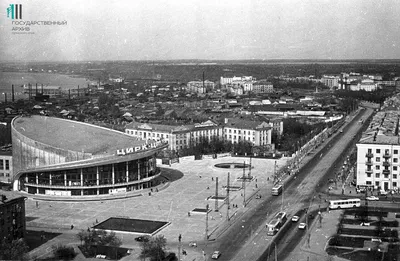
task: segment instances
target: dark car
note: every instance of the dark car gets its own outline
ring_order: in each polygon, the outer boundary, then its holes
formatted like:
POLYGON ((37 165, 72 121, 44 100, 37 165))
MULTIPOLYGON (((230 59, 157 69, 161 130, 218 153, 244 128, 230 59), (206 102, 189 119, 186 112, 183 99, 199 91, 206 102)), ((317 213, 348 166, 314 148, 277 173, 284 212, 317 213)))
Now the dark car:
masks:
POLYGON ((149 241, 149 237, 147 236, 138 236, 140 237, 136 237, 135 240, 135 241, 140 242, 148 242, 149 241))

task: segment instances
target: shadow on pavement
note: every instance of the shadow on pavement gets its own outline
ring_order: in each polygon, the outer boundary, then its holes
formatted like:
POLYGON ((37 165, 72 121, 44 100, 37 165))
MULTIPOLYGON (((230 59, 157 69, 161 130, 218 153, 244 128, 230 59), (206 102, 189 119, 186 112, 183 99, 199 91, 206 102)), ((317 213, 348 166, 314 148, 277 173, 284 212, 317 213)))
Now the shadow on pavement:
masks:
POLYGON ((165 168, 161 168, 161 169, 162 174, 160 175, 166 179, 171 182, 180 179, 184 176, 183 173, 177 170, 165 168))

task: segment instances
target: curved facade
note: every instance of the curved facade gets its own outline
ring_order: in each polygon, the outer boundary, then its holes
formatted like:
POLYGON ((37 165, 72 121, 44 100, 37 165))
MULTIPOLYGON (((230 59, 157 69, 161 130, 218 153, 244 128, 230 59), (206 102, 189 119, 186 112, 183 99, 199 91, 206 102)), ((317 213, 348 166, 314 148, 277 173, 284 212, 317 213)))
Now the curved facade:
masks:
POLYGON ((50 197, 61 196, 81 196, 113 194, 146 188, 153 186, 155 178, 159 176, 160 172, 156 165, 155 153, 168 146, 164 143, 140 140, 120 132, 84 123, 56 118, 39 116, 17 117, 12 123, 13 159, 13 182, 14 190, 24 191, 31 194, 46 195, 50 197))

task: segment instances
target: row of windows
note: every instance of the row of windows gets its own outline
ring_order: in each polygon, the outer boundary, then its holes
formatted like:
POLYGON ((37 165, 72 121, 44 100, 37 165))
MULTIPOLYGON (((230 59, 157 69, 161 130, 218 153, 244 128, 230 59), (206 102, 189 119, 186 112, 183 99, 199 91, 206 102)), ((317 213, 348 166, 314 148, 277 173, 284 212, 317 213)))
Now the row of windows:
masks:
MULTIPOLYGON (((255 135, 255 131, 249 131, 243 130, 243 133, 245 136, 247 132, 247 135, 253 135, 253 136, 255 135)), ((238 130, 234 129, 233 132, 234 134, 238 133, 236 134, 242 134, 242 131, 240 130, 238 130)), ((232 133, 232 129, 225 129, 225 132, 229 131, 227 132, 232 133)))
POLYGON ((0 172, 0 177, 10 177, 10 173, 4 173, 0 172))
POLYGON ((3 169, 8 170, 10 169, 10 162, 11 161, 7 160, 0 159, 0 170, 5 170, 3 169))
MULTIPOLYGON (((390 152, 390 150, 389 149, 385 149, 385 154, 389 154, 390 152)), ((398 150, 396 148, 394 151, 393 149, 393 154, 398 154, 398 150)), ((381 153, 381 149, 376 149, 375 152, 377 153, 381 153)), ((372 153, 372 149, 368 149, 368 153, 372 153)))
MULTIPOLYGON (((380 178, 381 176, 381 174, 379 173, 375 173, 375 178, 380 178)), ((389 174, 383 174, 383 176, 382 174, 383 178, 389 179, 389 174)), ((372 174, 371 173, 367 173, 367 178, 371 178, 372 176, 372 174)), ((393 179, 397 179, 398 177, 398 175, 397 174, 393 174, 393 179)))
MULTIPOLYGON (((380 186, 380 182, 379 181, 375 181, 375 186, 379 187, 380 186)), ((393 188, 397 187, 397 182, 393 182, 392 185, 393 188)), ((372 181, 366 181, 366 185, 372 185, 372 181)))
MULTIPOLYGON (((381 158, 380 157, 376 157, 375 160, 375 162, 381 162, 381 158)), ((400 159, 396 158, 391 159, 393 160, 393 163, 398 163, 398 160, 400 159)), ((372 161, 367 161, 368 163, 372 163, 372 161)), ((389 161, 385 161, 389 163, 391 162, 389 161)))
MULTIPOLYGON (((394 166, 392 167, 393 171, 397 171, 398 170, 398 166, 394 166)), ((381 168, 381 166, 380 165, 376 165, 375 168, 376 170, 380 170, 381 168)), ((369 166, 368 165, 367 171, 372 171, 372 168, 369 166)), ((388 170, 390 169, 386 167, 385 169, 384 167, 384 170, 388 170)))

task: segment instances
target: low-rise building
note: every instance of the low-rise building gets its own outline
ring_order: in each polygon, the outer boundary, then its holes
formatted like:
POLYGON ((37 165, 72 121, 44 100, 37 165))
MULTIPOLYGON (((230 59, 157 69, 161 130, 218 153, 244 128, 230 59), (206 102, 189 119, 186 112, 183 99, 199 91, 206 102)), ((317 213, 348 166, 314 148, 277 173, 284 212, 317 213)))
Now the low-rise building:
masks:
POLYGON ((255 93, 272 93, 274 89, 273 88, 273 84, 269 82, 265 81, 258 81, 254 83, 253 84, 253 90, 251 90, 255 93))

